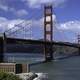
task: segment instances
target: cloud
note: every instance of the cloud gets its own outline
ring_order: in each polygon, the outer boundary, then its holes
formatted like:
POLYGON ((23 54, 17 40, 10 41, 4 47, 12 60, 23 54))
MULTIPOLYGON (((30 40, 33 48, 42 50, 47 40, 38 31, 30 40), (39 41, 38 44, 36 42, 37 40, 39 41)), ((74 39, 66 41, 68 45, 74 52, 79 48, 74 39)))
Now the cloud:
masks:
MULTIPOLYGON (((76 42, 77 40, 77 35, 80 34, 80 21, 79 20, 69 21, 62 23, 57 23, 56 16, 57 15, 53 15, 53 40, 58 41, 71 42, 76 42)), ((43 32, 44 27, 44 18, 40 18, 42 19, 37 20, 33 23, 34 25, 33 24, 34 29, 37 29, 37 32, 34 32, 37 34, 38 31, 41 35, 39 36, 42 36, 43 39, 44 35, 43 37, 44 31, 43 32)))
MULTIPOLYGON (((41 18, 37 20, 32 20, 32 33, 34 37, 34 39, 43 39, 44 37, 44 17, 41 18)), ((53 14, 52 17, 53 15, 53 21, 55 24, 56 19, 56 15, 53 14)), ((49 18, 46 19, 49 20, 49 18)), ((54 23, 53 25, 55 25, 54 23)))
MULTIPOLYGON (((12 4, 14 0, 0 0, 0 9, 4 11, 11 12, 15 15, 19 17, 22 17, 28 14, 29 13, 25 10, 27 9, 21 8, 23 9, 17 9, 19 10, 15 9, 18 7, 16 6, 17 7, 13 7, 9 4, 11 3, 12 4)), ((15 0, 15 1, 16 1, 17 0, 15 0)), ((22 6, 22 5, 21 4, 21 6, 22 6)))
POLYGON ((23 24, 24 26, 25 22, 26 24, 30 22, 25 20, 20 19, 8 20, 8 19, 4 17, 0 17, 0 31, 3 32, 14 27, 16 26, 14 25, 18 25, 20 22, 22 26, 23 24), (24 24, 23 23, 24 21, 24 24))
POLYGON ((0 22, 6 22, 8 20, 4 17, 0 17, 0 22))
MULTIPOLYGON (((39 39, 44 38, 43 33, 44 35, 44 29, 43 31, 44 27, 44 18, 42 17, 41 19, 35 20, 29 20, 19 19, 9 20, 4 17, 0 17, 0 32, 4 32, 6 30, 11 29, 11 28, 16 26, 17 24, 22 23, 17 27, 12 30, 13 32, 14 30, 20 28, 20 30, 22 31, 17 33, 19 33, 19 35, 13 35, 13 37, 17 36, 18 37, 23 37, 24 33, 23 35, 22 32, 23 31, 22 28, 21 29, 20 26, 25 27, 25 31, 29 33, 27 34, 30 34, 30 31, 32 35, 28 35, 25 37, 30 38, 30 37, 34 39, 39 39), (30 24, 27 26, 27 25, 29 22, 30 24)), ((80 33, 80 21, 78 20, 70 21, 62 23, 56 23, 56 17, 57 16, 53 15, 53 40, 59 41, 74 42, 74 38, 76 42, 77 36, 79 33, 80 35, 79 31, 80 33)))
MULTIPOLYGON (((9 11, 11 7, 11 6, 9 5, 13 3, 14 5, 14 1, 16 4, 16 2, 20 3, 19 2, 21 3, 21 1, 25 3, 30 7, 33 8, 40 8, 42 6, 40 5, 48 4, 52 4, 54 8, 55 7, 56 7, 65 3, 67 0, 0 0, 0 9, 4 10, 5 11, 9 11)), ((23 3, 21 4, 25 5, 23 3)))
POLYGON ((5 30, 8 28, 5 26, 8 26, 8 20, 4 17, 0 17, 0 31, 1 33, 5 30))
POLYGON ((28 15, 28 11, 25 9, 20 9, 16 10, 16 9, 11 7, 10 9, 9 7, 9 11, 13 13, 15 15, 19 17, 22 17, 28 15))
MULTIPOLYGON (((44 25, 44 17, 40 18, 39 20, 35 20, 35 23, 39 25, 39 24, 42 25, 44 25)), ((53 22, 56 22, 56 15, 54 13, 52 16, 53 18, 53 22)), ((50 19, 50 17, 47 17, 46 20, 49 21, 50 19)), ((42 26, 40 26, 40 27, 41 27, 42 26)))
POLYGON ((14 12, 17 16, 21 17, 27 15, 29 13, 24 9, 22 9, 14 12))
POLYGON ((54 34, 54 38, 56 41, 60 41, 73 42, 77 41, 77 35, 80 34, 80 21, 79 20, 75 20, 73 21, 69 21, 62 23, 56 23, 55 27, 57 28, 54 28, 54 32, 53 30, 54 34), (75 39, 75 40, 74 41, 74 39, 75 39))
POLYGON ((8 7, 9 8, 7 4, 6 0, 0 0, 0 9, 6 11, 8 11, 8 7))
POLYGON ((64 30, 76 31, 80 31, 80 21, 79 20, 75 20, 73 21, 69 21, 59 24, 61 26, 57 28, 59 29, 64 30))
POLYGON ((8 11, 8 6, 7 6, 0 4, 0 9, 6 11, 8 11))
POLYGON ((27 3, 29 6, 29 7, 34 8, 38 8, 42 6, 40 5, 47 4, 53 4, 54 7, 56 7, 64 3, 66 0, 22 0, 22 1, 27 3))
POLYGON ((30 31, 31 29, 30 29, 32 25, 31 20, 28 20, 28 21, 23 19, 14 19, 14 20, 9 20, 4 17, 0 17, 0 33, 3 33, 6 32, 7 37, 14 37, 14 38, 17 37, 17 38, 24 38, 24 36, 26 36, 26 38, 30 39, 30 38, 33 38, 30 35, 31 34, 31 31, 30 31), (17 34, 15 34, 15 30, 17 32, 17 34), (25 33, 24 33, 25 30, 25 33), (25 35, 26 34, 26 35, 25 35))

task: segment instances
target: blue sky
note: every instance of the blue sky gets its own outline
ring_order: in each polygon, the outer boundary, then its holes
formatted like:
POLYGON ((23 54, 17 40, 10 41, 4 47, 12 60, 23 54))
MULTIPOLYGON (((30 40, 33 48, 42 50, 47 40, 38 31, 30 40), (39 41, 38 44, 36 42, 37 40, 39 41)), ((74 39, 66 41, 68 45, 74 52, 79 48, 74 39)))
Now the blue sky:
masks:
POLYGON ((59 22, 63 22, 75 20, 80 20, 80 9, 79 11, 80 4, 80 0, 67 0, 67 1, 62 8, 59 7, 55 8, 55 13, 57 17, 57 20, 59 20, 59 22))
POLYGON ((44 37, 42 36, 43 34, 43 17, 44 15, 43 16, 44 6, 45 4, 52 3, 53 7, 53 21, 55 25, 54 28, 53 33, 54 31, 53 39, 59 41, 66 41, 73 42, 77 41, 77 34, 79 34, 80 30, 80 9, 79 11, 80 5, 80 0, 0 0, 0 31, 3 32, 7 29, 14 27, 15 25, 20 23, 24 21, 26 23, 21 26, 26 26, 27 21, 28 22, 31 22, 32 38, 39 38, 37 39, 44 37))

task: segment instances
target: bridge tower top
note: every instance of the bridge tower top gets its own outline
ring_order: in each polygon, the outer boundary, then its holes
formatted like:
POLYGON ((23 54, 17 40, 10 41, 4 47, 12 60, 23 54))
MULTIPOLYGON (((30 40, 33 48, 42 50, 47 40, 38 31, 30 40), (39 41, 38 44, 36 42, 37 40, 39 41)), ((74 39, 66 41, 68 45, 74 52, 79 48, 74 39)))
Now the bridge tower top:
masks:
POLYGON ((52 18, 52 5, 45 5, 44 8, 44 39, 45 41, 49 40, 47 41, 52 41, 53 37, 53 34, 52 36, 53 32, 53 26, 52 21, 53 23, 52 18))

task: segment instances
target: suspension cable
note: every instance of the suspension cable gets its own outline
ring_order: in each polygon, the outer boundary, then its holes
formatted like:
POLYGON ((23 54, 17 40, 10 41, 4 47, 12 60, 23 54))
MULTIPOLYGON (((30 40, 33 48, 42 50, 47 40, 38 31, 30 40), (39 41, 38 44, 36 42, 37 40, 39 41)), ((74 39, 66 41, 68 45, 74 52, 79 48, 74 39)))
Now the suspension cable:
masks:
MULTIPOLYGON (((15 26, 5 31, 6 32, 8 32, 14 28, 15 26)), ((19 25, 25 22, 24 20, 23 22, 22 22, 16 25, 19 25)))
MULTIPOLYGON (((15 33, 20 30, 24 28, 25 27, 19 26, 21 27, 17 29, 17 30, 10 33, 9 32, 10 35, 15 33)), ((7 31, 5 32, 8 32, 16 27, 17 27, 23 23, 21 23, 15 26, 15 27, 10 29, 7 31)), ((27 23, 29 24, 25 24, 28 25, 32 23, 27 23)))
MULTIPOLYGON (((58 30, 59 33, 62 33, 62 32, 64 33, 64 31, 62 30, 60 30, 55 26, 55 29, 54 29, 55 31, 58 30), (56 29, 56 30, 55 29, 56 29)), ((66 36, 63 35, 63 39, 65 37, 65 39, 67 38, 68 39, 67 35, 65 34, 66 36)), ((62 36, 61 37, 62 37, 62 36)))

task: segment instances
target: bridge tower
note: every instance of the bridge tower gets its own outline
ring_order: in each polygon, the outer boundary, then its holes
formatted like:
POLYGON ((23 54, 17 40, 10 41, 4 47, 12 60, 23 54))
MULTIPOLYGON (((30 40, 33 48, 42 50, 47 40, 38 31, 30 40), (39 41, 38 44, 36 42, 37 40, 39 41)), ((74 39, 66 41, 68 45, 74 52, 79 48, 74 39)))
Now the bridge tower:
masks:
POLYGON ((80 44, 80 35, 78 35, 78 44, 80 44))
POLYGON ((6 37, 5 33, 3 33, 3 37, 0 37, 0 63, 3 62, 4 62, 4 54, 6 51, 6 37))
POLYGON ((49 61, 53 59, 53 48, 52 44, 53 38, 53 26, 52 13, 52 5, 47 5, 45 6, 44 7, 44 37, 45 45, 44 49, 45 59, 47 61, 49 61), (46 42, 49 41, 51 42, 48 46, 46 42), (49 50, 50 51, 47 50, 48 48, 49 50))
MULTIPOLYGON (((78 35, 78 44, 80 45, 80 35, 78 35)), ((78 54, 80 55, 80 48, 79 46, 78 52, 79 50, 78 54)))

